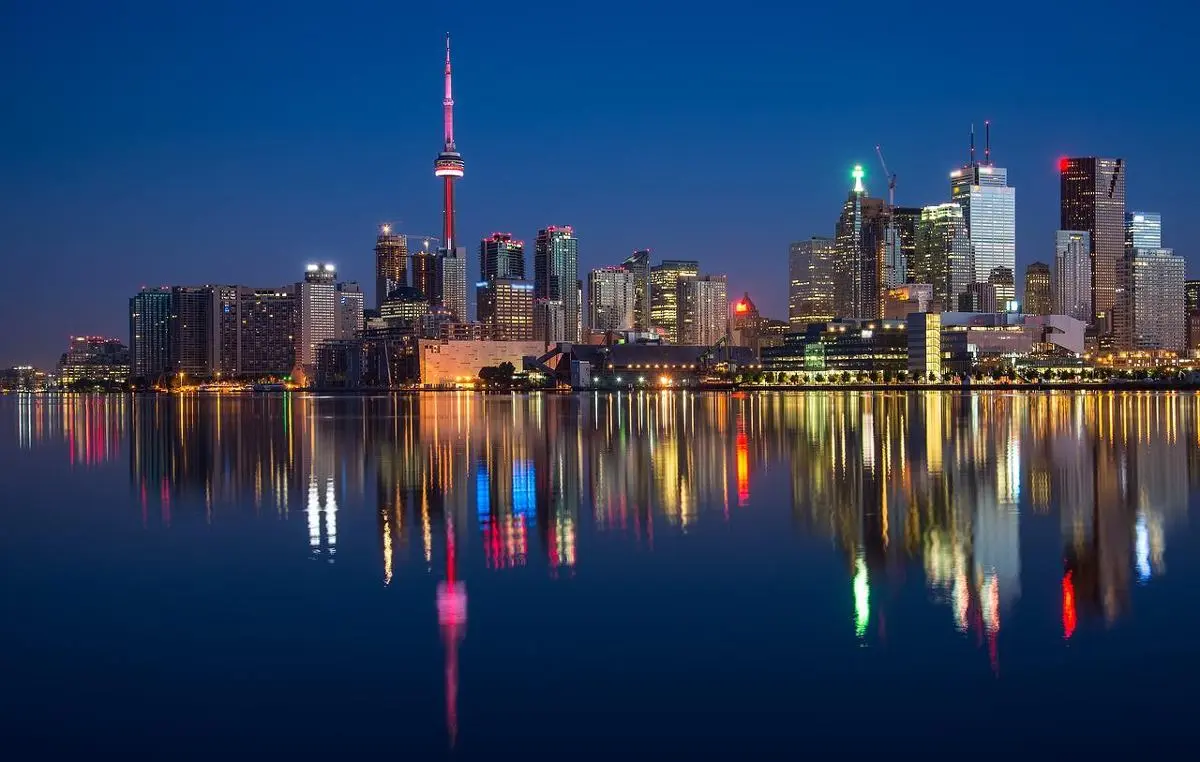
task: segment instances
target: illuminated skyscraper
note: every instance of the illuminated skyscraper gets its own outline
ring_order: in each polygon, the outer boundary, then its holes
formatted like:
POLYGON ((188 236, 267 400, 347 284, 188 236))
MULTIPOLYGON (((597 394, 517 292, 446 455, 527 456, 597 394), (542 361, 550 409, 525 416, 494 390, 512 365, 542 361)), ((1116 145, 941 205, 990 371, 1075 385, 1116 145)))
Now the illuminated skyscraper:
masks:
POLYGON ((789 254, 789 322, 793 331, 803 330, 809 323, 828 321, 834 319, 834 271, 835 241, 831 238, 815 236, 807 240, 791 243, 789 254))
POLYGON ((940 311, 957 310, 959 297, 966 293, 974 272, 970 254, 970 244, 961 207, 954 203, 923 207, 917 231, 916 253, 910 265, 910 276, 914 283, 930 283, 933 288, 933 297, 940 311))
POLYGON ((217 305, 217 288, 210 286, 187 287, 177 286, 172 288, 172 316, 170 324, 170 355, 173 374, 181 374, 194 379, 206 379, 214 376, 218 367, 218 334, 216 325, 217 305))
POLYGON ((1200 280, 1186 280, 1184 288, 1185 298, 1187 345, 1190 351, 1200 349, 1200 280))
POLYGON ((337 305, 337 325, 334 338, 343 339, 352 339, 364 329, 364 295, 359 284, 352 282, 338 284, 336 293, 337 305))
POLYGON ((338 313, 336 291, 336 270, 333 264, 315 263, 307 266, 304 281, 298 284, 300 299, 300 328, 296 350, 296 361, 303 373, 311 378, 316 365, 318 346, 323 342, 336 338, 338 330, 338 313))
POLYGON ((130 330, 129 348, 131 357, 131 377, 135 380, 153 382, 171 370, 169 347, 172 306, 171 290, 167 288, 144 288, 131 298, 129 306, 130 330))
POLYGON ((498 341, 528 341, 534 339, 533 300, 533 285, 525 281, 505 278, 496 278, 476 284, 478 320, 482 325, 485 338, 498 341))
POLYGON ((597 331, 627 330, 634 327, 635 295, 635 280, 634 273, 622 267, 606 267, 591 270, 588 279, 588 297, 589 327, 597 331))
POLYGON ((406 236, 399 234, 393 234, 390 224, 384 224, 380 228, 375 247, 376 263, 376 307, 381 306, 391 292, 397 288, 408 285, 408 250, 406 236))
POLYGON ((633 252, 621 266, 632 274, 634 287, 634 304, 633 327, 640 331, 652 331, 651 304, 650 264, 650 252, 647 248, 633 252))
POLYGON ((1093 319, 1091 278, 1090 233, 1083 231, 1059 230, 1056 234, 1056 243, 1053 312, 1089 322, 1093 319))
POLYGON ((424 240, 421 248, 412 253, 412 287, 421 293, 430 305, 439 305, 441 298, 437 267, 437 255, 429 249, 430 240, 424 240))
POLYGON ((669 342, 678 343, 677 324, 677 286, 680 278, 698 276, 699 266, 698 261, 686 260, 665 260, 658 265, 651 268, 650 276, 651 296, 651 317, 654 330, 660 332, 669 342))
POLYGON ((465 247, 458 247, 452 250, 441 250, 437 259, 437 275, 439 282, 440 303, 453 315, 458 322, 467 322, 469 318, 467 303, 467 256, 465 247))
POLYGON ((1135 248, 1130 251, 1127 264, 1129 275, 1127 289, 1131 305, 1132 329, 1132 348, 1146 350, 1156 349, 1183 351, 1186 345, 1184 276, 1185 272, 1185 260, 1168 248, 1135 248))
POLYGON ((488 281, 499 278, 520 281, 525 280, 524 241, 514 240, 511 234, 498 232, 480 241, 481 281, 488 281))
POLYGON ((834 279, 834 314, 840 317, 877 318, 881 316, 884 285, 884 232, 886 228, 886 204, 882 199, 868 198, 863 182, 864 172, 860 165, 856 165, 852 173, 854 185, 847 197, 837 224, 835 236, 834 279))
POLYGON ((1061 230, 1089 233, 1093 321, 1108 332, 1127 334, 1126 328, 1114 324, 1114 308, 1124 290, 1122 267, 1125 245, 1125 165, 1123 160, 1092 157, 1062 158, 1059 164, 1061 185, 1060 206, 1061 230))
POLYGON ((958 204, 962 209, 974 261, 973 282, 986 282, 995 267, 1005 267, 1015 273, 1015 189, 1007 185, 1007 170, 993 165, 990 158, 990 142, 985 148, 985 161, 981 163, 975 161, 974 138, 972 134, 970 162, 951 173, 951 201, 958 204))
POLYGON ((550 344, 567 340, 566 335, 565 311, 563 302, 559 300, 535 298, 533 305, 534 340, 550 344))
POLYGON ((676 334, 680 344, 711 346, 728 334, 728 313, 727 278, 723 275, 707 275, 696 277, 681 277, 677 283, 677 325, 676 334))
MULTIPOLYGON (((556 301, 562 303, 564 337, 557 340, 578 341, 577 329, 580 319, 580 307, 578 295, 578 241, 571 226, 551 226, 538 232, 535 247, 535 288, 534 293, 535 299, 547 302, 556 301)), ((534 335, 537 340, 554 341, 548 335, 534 335)))
POLYGON ((1161 215, 1157 213, 1141 212, 1128 212, 1126 216, 1126 233, 1125 244, 1127 249, 1137 248, 1154 249, 1162 247, 1161 223, 1161 215))
POLYGON ((997 311, 1007 311, 1011 302, 1015 301, 1015 281, 1012 269, 1001 266, 992 269, 988 276, 987 282, 994 290, 997 311))
POLYGON ((1050 268, 1047 264, 1040 262, 1034 262, 1027 267, 1025 277, 1023 310, 1026 314, 1039 315, 1048 315, 1052 313, 1051 277, 1050 268))

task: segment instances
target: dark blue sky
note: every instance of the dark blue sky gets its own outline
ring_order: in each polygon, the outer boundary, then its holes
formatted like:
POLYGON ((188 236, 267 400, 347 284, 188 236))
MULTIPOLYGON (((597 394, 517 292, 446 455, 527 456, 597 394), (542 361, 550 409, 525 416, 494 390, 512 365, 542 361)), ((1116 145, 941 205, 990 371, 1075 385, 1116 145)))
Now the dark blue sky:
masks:
POLYGON ((1006 3, 945 6, 889 2, 762 4, 489 2, 119 2, 9 0, 0 21, 0 141, 0 247, 8 270, 0 312, 0 364, 53 362, 71 333, 127 334, 127 298, 144 284, 223 282, 268 286, 297 280, 307 260, 327 259, 372 291, 375 225, 390 220, 409 233, 435 233, 440 227, 440 193, 430 167, 440 144, 442 34, 453 33, 457 139, 467 165, 459 190, 460 237, 469 242, 493 230, 510 231, 528 241, 546 224, 574 224, 581 241, 581 269, 617 261, 636 247, 649 246, 656 257, 699 258, 705 270, 729 273, 733 294, 748 290, 766 314, 786 318, 786 251, 789 240, 831 232, 855 161, 865 164, 872 194, 887 192, 873 149, 880 142, 899 181, 897 202, 913 206, 947 200, 948 171, 965 160, 968 127, 992 119, 994 158, 1017 189, 1018 267, 1051 256, 1057 219, 1057 156, 1118 155, 1127 158, 1129 206, 1163 213, 1165 244, 1190 257, 1200 226, 1185 186, 1197 157, 1195 135, 1200 113, 1191 35, 1196 13, 1174 4, 1016 0, 1006 3))

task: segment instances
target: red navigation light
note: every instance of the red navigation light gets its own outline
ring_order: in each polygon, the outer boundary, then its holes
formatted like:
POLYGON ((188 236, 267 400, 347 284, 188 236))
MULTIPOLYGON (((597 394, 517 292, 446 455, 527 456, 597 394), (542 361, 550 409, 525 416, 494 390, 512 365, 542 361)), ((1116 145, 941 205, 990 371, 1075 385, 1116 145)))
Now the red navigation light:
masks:
POLYGON ((1066 172, 1070 166, 1070 162, 1069 158, 1065 157, 1061 157, 1058 162, 1059 172, 1066 172))
POLYGON ((741 301, 735 304, 735 312, 740 313, 744 313, 748 311, 749 307, 745 301, 741 301))
POLYGON ((1064 639, 1071 639, 1077 624, 1077 617, 1075 601, 1075 591, 1072 571, 1067 571, 1062 580, 1062 619, 1064 639))

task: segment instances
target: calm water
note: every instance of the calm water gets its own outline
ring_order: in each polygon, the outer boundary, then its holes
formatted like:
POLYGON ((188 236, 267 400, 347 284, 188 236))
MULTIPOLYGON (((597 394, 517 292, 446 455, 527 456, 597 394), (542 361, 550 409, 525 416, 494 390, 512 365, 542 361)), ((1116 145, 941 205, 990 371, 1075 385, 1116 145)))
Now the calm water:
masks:
POLYGON ((0 398, 0 729, 5 737, 166 757, 202 750, 418 759, 601 756, 678 759, 719 751, 772 758, 921 749, 936 757, 977 755, 1031 743, 1063 750, 1153 748, 1191 730, 1197 665, 1197 537, 1188 517, 1200 476, 1200 397, 1188 394, 860 394, 662 395, 535 397, 428 395, 418 397, 0 398))

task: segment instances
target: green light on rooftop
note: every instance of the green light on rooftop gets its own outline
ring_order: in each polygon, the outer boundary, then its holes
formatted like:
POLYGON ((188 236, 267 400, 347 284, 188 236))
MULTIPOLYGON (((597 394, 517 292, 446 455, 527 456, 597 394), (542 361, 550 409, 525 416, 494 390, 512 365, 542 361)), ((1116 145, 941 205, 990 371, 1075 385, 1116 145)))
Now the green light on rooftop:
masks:
POLYGON ((863 183, 863 179, 865 175, 862 165, 855 165, 851 175, 855 179, 854 192, 859 193, 864 193, 865 189, 863 183))

